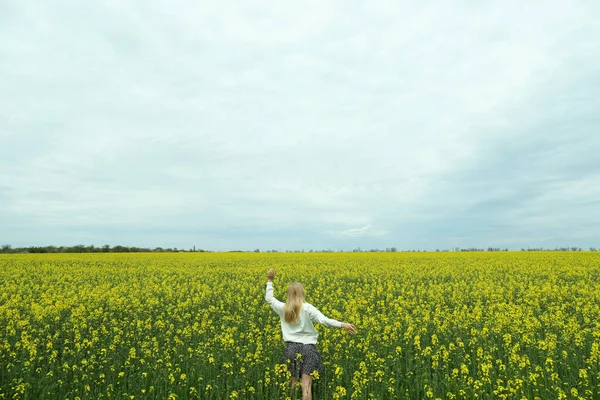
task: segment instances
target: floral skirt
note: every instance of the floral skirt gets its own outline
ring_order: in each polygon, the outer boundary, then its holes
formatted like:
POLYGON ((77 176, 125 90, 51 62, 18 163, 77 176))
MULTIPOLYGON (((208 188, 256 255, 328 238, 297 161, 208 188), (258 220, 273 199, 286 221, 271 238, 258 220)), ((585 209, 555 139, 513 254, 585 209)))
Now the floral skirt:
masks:
POLYGON ((322 360, 315 344, 306 344, 291 342, 286 342, 283 357, 283 362, 288 366, 288 370, 291 374, 293 376, 300 378, 302 374, 307 374, 309 375, 315 371, 320 373, 322 369, 322 360))

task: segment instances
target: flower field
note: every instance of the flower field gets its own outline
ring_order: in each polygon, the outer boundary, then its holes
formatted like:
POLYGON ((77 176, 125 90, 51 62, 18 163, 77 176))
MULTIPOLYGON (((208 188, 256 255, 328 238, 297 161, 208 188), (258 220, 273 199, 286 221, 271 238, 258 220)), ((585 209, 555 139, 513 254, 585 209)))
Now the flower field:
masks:
POLYGON ((287 284, 294 279, 305 284, 307 299, 327 316, 355 324, 359 333, 351 336, 342 330, 317 326, 324 367, 320 376, 315 376, 314 399, 462 399, 485 398, 512 399, 600 399, 600 252, 502 252, 498 253, 210 253, 54 255, 0 255, 0 399, 170 399, 280 399, 289 396, 289 380, 281 359, 283 345, 278 318, 264 301, 267 268, 276 268, 275 296, 284 302, 287 284))

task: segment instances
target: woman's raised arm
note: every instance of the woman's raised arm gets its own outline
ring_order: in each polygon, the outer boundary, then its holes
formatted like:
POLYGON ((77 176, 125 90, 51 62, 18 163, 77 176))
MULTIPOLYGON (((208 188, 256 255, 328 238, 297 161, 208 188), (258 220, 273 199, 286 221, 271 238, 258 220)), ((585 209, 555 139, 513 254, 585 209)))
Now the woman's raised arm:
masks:
POLYGON ((276 299, 273 294, 273 281, 275 274, 272 267, 267 273, 267 280, 266 289, 265 300, 278 315, 282 315, 284 306, 284 303, 276 299))

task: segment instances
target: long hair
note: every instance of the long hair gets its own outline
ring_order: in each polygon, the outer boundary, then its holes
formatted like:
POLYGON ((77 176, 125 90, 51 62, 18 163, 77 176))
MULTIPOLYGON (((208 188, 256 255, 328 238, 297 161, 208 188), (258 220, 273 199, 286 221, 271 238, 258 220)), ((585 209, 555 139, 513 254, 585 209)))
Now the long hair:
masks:
POLYGON ((298 322, 301 309, 304 302, 305 296, 303 284, 298 282, 293 282, 289 284, 287 301, 284 306, 284 315, 285 321, 289 323, 298 322))

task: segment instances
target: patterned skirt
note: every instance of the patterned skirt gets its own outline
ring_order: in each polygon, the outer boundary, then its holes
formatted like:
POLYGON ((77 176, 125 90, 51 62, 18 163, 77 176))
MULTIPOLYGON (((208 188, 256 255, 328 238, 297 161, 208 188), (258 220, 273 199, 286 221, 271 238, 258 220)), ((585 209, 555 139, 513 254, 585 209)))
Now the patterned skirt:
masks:
POLYGON ((315 344, 306 344, 291 342, 286 342, 283 357, 283 362, 288 366, 288 370, 291 374, 293 376, 300 378, 304 374, 310 374, 315 371, 321 374, 322 368, 322 360, 315 344))

